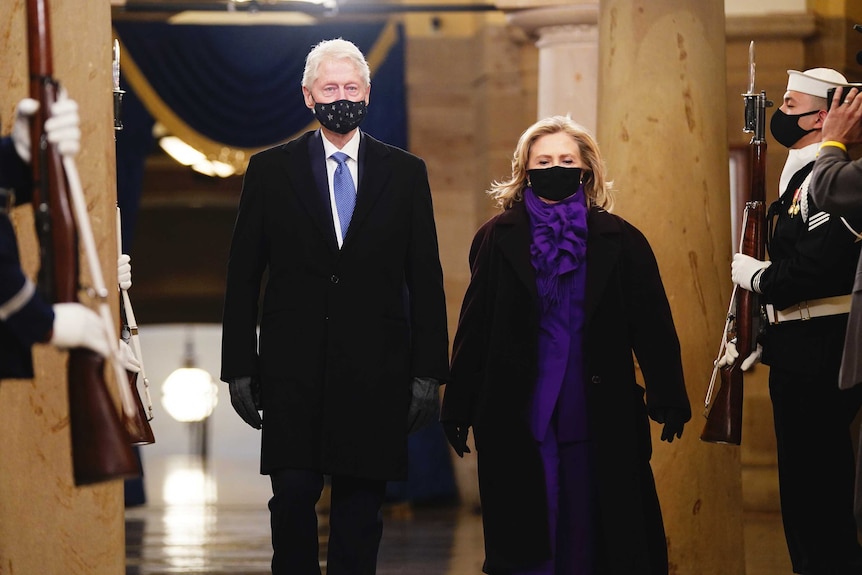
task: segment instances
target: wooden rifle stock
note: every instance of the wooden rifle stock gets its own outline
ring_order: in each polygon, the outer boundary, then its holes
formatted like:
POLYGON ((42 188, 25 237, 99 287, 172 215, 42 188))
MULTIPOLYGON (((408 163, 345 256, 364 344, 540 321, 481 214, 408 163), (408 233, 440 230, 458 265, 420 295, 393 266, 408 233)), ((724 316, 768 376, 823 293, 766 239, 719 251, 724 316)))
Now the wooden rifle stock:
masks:
MULTIPOLYGON (((57 85, 53 78, 49 17, 45 0, 27 0, 28 41, 31 96, 41 104, 31 127, 31 157, 34 189, 33 202, 42 255, 39 284, 47 299, 56 303, 77 302, 78 270, 78 244, 63 165, 59 153, 47 143, 43 130, 44 122, 57 96, 57 85)), ((82 485, 140 475, 140 468, 129 443, 129 436, 122 424, 104 379, 104 358, 89 349, 77 348, 70 350, 68 360, 68 385, 69 415, 75 485, 82 485)))
POLYGON ((737 445, 741 445, 743 400, 743 377, 742 370, 734 364, 720 369, 720 387, 709 412, 700 439, 705 442, 737 445))
MULTIPOLYGON (((155 439, 154 434, 148 420, 147 414, 137 388, 138 376, 137 372, 126 370, 127 380, 136 405, 136 411, 134 417, 125 416, 125 426, 128 432, 131 445, 146 445, 155 443, 155 439)), ((124 320, 124 327, 128 328, 130 332, 137 329, 136 326, 130 326, 128 318, 126 314, 121 312, 121 316, 124 320)), ((127 297, 125 293, 121 293, 121 297, 127 297)))
POLYGON ((104 381, 104 358, 89 349, 77 348, 70 351, 68 367, 68 381, 70 424, 74 478, 76 485, 81 486, 106 481, 140 476, 140 468, 131 446, 131 440, 126 428, 121 422, 112 398, 104 381))
MULTIPOLYGON (((734 363, 720 369, 720 387, 711 405, 708 398, 708 410, 701 438, 704 442, 741 445, 743 406, 743 373, 741 365, 756 347, 756 336, 759 326, 759 304, 755 293, 734 286, 734 297, 736 305, 733 317, 736 346, 739 356, 734 363)), ((765 221, 766 142, 762 134, 766 106, 770 104, 763 93, 759 95, 746 95, 746 115, 749 115, 749 96, 753 101, 751 107, 758 117, 750 118, 755 135, 750 144, 750 166, 751 170, 749 200, 745 205, 740 252, 760 260, 765 259, 765 239, 763 228, 765 221)))
POLYGON ((129 435, 131 445, 146 445, 155 443, 155 437, 147 418, 146 412, 142 401, 138 392, 137 385, 138 373, 127 370, 128 382, 132 393, 136 401, 137 410, 135 418, 127 418, 126 425, 129 435))

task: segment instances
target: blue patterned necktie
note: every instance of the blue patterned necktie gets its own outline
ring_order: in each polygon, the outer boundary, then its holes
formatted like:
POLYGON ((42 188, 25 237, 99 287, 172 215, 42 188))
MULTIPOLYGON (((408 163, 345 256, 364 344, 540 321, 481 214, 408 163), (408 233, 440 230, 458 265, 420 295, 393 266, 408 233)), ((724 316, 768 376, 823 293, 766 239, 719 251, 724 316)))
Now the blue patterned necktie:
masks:
POLYGON ((348 156, 342 152, 335 152, 330 157, 336 161, 338 165, 334 173, 333 184, 333 189, 335 201, 341 227, 342 235, 342 241, 346 236, 349 226, 355 205, 356 197, 356 191, 352 176, 346 163, 348 156))

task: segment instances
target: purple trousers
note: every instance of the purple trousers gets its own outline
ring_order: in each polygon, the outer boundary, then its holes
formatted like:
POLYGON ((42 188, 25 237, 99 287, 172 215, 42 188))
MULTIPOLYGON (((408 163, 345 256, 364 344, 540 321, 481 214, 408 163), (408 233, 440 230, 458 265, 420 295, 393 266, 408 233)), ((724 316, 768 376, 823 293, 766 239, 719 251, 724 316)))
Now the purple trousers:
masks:
POLYGON ((552 559, 532 569, 519 571, 511 575, 593 575, 593 530, 591 500, 591 485, 587 442, 577 442, 557 443, 555 425, 551 425, 544 441, 539 443, 546 478, 548 514, 551 540, 552 559))

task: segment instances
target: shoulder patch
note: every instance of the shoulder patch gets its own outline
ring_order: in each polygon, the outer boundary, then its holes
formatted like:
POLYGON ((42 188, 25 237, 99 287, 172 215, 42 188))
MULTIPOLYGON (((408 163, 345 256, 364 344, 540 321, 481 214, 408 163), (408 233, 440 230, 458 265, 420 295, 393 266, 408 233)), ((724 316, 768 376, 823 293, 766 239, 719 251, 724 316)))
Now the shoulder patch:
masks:
POLYGON ((827 223, 830 219, 830 214, 826 212, 818 212, 810 217, 808 221, 808 230, 809 232, 822 225, 827 223))

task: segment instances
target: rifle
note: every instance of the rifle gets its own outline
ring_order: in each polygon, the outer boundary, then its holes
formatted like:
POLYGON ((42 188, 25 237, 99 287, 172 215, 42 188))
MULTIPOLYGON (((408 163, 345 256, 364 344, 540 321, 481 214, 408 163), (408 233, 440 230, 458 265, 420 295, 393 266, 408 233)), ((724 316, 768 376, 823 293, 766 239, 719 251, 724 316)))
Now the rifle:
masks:
MULTIPOLYGON (((73 302, 78 300, 78 239, 84 241, 88 250, 90 267, 99 296, 106 299, 107 292, 99 282, 101 275, 97 257, 93 257, 94 242, 91 229, 89 237, 82 233, 82 217, 87 218, 86 205, 75 193, 82 194, 74 163, 61 158, 56 149, 48 144, 43 125, 58 94, 59 85, 53 77, 49 16, 45 0, 27 0, 28 43, 31 97, 39 101, 39 110, 31 120, 31 165, 33 177, 33 203, 40 246, 41 265, 39 275, 39 287, 48 302, 73 302)), ((104 359, 97 353, 85 348, 76 348, 69 351, 67 380, 74 480, 77 486, 140 475, 140 468, 129 443, 129 436, 120 419, 104 380, 104 359)), ((107 303, 103 303, 100 310, 103 318, 111 322, 107 303)))
MULTIPOLYGON (((756 335, 759 324, 759 307, 755 294, 734 285, 724 331, 719 349, 719 359, 723 356, 728 338, 735 335, 739 359, 732 364, 719 368, 716 361, 705 399, 704 415, 707 420, 700 438, 705 442, 741 445, 743 400, 743 372, 740 365, 756 345, 756 335), (712 397, 717 373, 720 373, 720 387, 713 402, 712 397)), ((743 132, 754 134, 750 142, 750 180, 749 199, 745 205, 739 251, 744 254, 762 260, 765 256, 765 238, 762 230, 765 219, 766 158, 767 144, 765 138, 765 109, 773 104, 766 97, 766 92, 754 93, 755 66, 754 59, 754 41, 749 46, 749 81, 748 92, 743 94, 745 122, 743 132)))
MULTIPOLYGON (((140 375, 144 385, 144 391, 147 401, 147 411, 145 411, 143 403, 137 389, 138 373, 126 370, 129 385, 136 402, 136 416, 134 420, 134 429, 130 431, 130 438, 133 445, 142 445, 155 443, 154 435, 148 421, 152 420, 153 414, 152 403, 149 392, 149 382, 146 376, 138 333, 138 328, 127 289, 119 289, 122 302, 120 313, 123 323, 121 330, 124 334, 128 332, 128 339, 135 355, 140 363, 140 375)), ((122 253, 121 215, 120 208, 117 206, 117 229, 119 253, 122 253)))
MULTIPOLYGON (((137 389, 138 372, 126 371, 131 393, 136 403, 136 411, 135 416, 127 425, 130 435, 130 439, 133 445, 140 445, 151 444, 155 442, 154 434, 148 422, 153 419, 152 410, 152 403, 149 392, 149 383, 144 370, 142 353, 138 336, 137 325, 127 290, 120 289, 120 295, 122 302, 120 313, 123 323, 120 329, 124 340, 131 343, 134 353, 140 364, 140 374, 144 384, 144 390, 146 395, 148 412, 144 412, 144 407, 137 389)), ((124 91, 120 89, 120 51, 118 39, 114 39, 113 47, 112 75, 114 103, 114 127, 115 133, 124 128, 120 119, 121 101, 124 91)), ((116 226, 119 254, 123 254, 122 229, 122 222, 120 209, 117 205, 117 217, 116 226)))

